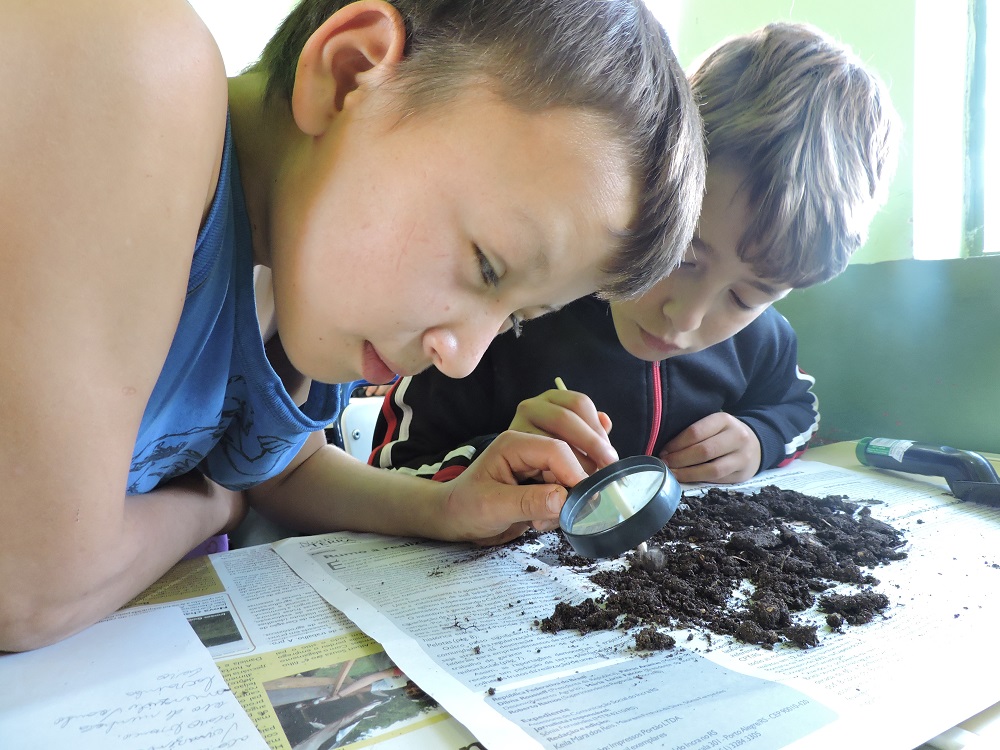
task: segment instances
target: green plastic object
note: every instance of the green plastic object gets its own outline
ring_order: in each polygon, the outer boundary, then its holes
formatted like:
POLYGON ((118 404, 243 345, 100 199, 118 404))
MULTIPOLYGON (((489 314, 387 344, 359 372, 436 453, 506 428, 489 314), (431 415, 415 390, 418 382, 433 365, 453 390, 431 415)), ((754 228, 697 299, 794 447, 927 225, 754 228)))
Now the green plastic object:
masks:
POLYGON ((948 446, 902 439, 876 438, 867 437, 857 442, 856 455, 862 465, 917 474, 944 477, 952 493, 960 499, 1000 506, 1000 478, 990 462, 979 453, 958 449, 948 446))

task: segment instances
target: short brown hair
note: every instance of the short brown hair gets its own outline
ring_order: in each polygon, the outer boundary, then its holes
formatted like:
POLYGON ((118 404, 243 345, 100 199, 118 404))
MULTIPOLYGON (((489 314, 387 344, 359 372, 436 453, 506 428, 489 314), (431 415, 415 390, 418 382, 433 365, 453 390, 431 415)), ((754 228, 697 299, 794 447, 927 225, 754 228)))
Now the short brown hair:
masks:
POLYGON ((753 219, 741 240, 739 254, 762 276, 800 288, 824 281, 840 273, 866 238, 871 219, 884 202, 897 157, 900 123, 883 82, 846 47, 806 24, 772 23, 754 32, 724 41, 706 55, 690 78, 705 126, 709 164, 718 163, 741 171, 753 219))
MULTIPOLYGON (((687 80, 663 29, 641 0, 389 0, 402 16, 407 32, 406 49, 397 73, 414 108, 444 101, 470 80, 488 78, 505 101, 529 111, 564 106, 590 111, 609 124, 624 150, 639 191, 635 216, 606 272, 610 280, 602 292, 611 298, 640 294, 677 265, 693 235, 704 191, 705 156, 700 119, 687 80)), ((302 0, 281 25, 253 68, 266 73, 268 100, 290 102, 298 58, 308 38, 330 15, 349 3, 344 0, 302 0)))

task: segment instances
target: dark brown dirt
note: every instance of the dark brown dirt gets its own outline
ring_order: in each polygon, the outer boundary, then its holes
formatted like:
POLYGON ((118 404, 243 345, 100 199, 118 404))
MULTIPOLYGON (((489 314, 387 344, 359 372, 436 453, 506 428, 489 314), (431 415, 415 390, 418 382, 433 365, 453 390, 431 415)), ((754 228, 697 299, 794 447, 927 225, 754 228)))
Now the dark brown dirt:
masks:
MULTIPOLYGON (((558 602, 552 615, 538 622, 542 631, 630 629, 642 626, 636 636, 636 650, 673 647, 653 636, 657 628, 702 630, 710 641, 712 632, 771 649, 781 642, 807 649, 820 643, 819 625, 800 615, 816 605, 831 632, 841 632, 845 624, 857 627, 885 614, 890 599, 871 589, 880 582, 868 571, 906 557, 902 532, 871 517, 870 504, 851 503, 842 496, 814 497, 768 485, 753 495, 713 487, 700 497, 687 497, 670 522, 649 541, 647 554, 628 553, 625 568, 596 571, 589 577, 607 593, 576 605, 558 602), (821 594, 839 584, 837 593, 821 594)), ((594 561, 577 556, 565 543, 558 552, 561 564, 582 569, 594 566, 594 561)))
POLYGON ((676 644, 675 640, 672 636, 668 635, 653 627, 646 627, 640 629, 635 635, 636 650, 665 650, 673 648, 676 644))

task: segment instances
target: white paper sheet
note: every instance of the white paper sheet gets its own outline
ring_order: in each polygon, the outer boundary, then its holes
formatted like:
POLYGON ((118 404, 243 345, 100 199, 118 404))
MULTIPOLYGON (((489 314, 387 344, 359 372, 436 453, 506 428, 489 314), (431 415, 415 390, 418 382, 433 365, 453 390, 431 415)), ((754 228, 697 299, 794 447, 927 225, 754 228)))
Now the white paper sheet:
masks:
POLYGON ((0 656, 0 746, 6 750, 166 750, 179 747, 185 750, 267 750, 267 746, 233 695, 210 656, 178 608, 171 607, 101 622, 68 639, 34 651, 0 656))

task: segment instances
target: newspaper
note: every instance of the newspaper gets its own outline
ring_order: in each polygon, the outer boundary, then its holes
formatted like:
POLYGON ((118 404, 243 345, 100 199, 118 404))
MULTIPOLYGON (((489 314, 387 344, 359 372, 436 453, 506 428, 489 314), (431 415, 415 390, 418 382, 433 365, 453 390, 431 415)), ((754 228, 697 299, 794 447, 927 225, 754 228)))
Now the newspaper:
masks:
POLYGON ((839 494, 859 501, 873 499, 872 515, 905 531, 909 558, 874 570, 892 604, 885 619, 837 633, 823 625, 821 646, 806 650, 778 646, 772 651, 722 638, 675 631, 678 647, 668 652, 637 653, 631 635, 621 632, 543 634, 537 624, 560 601, 575 603, 601 592, 584 576, 556 564, 544 535, 537 542, 499 550, 352 533, 288 539, 274 546, 291 568, 384 647, 389 657, 490 749, 529 748, 709 750, 846 747, 912 748, 1000 700, 1000 688, 992 678, 1000 659, 984 636, 994 631, 1000 606, 988 593, 1000 586, 1000 510, 955 500, 939 482, 861 468, 850 470, 809 461, 795 461, 790 467, 761 475, 739 487, 748 491, 769 483, 817 496, 839 494))
POLYGON ((398 669, 379 644, 369 638, 297 576, 268 545, 219 553, 182 562, 110 619, 127 618, 145 611, 179 607, 210 654, 229 687, 271 750, 311 750, 358 747, 392 750, 419 748, 430 750, 473 750, 481 747, 467 729, 450 716, 398 669))

